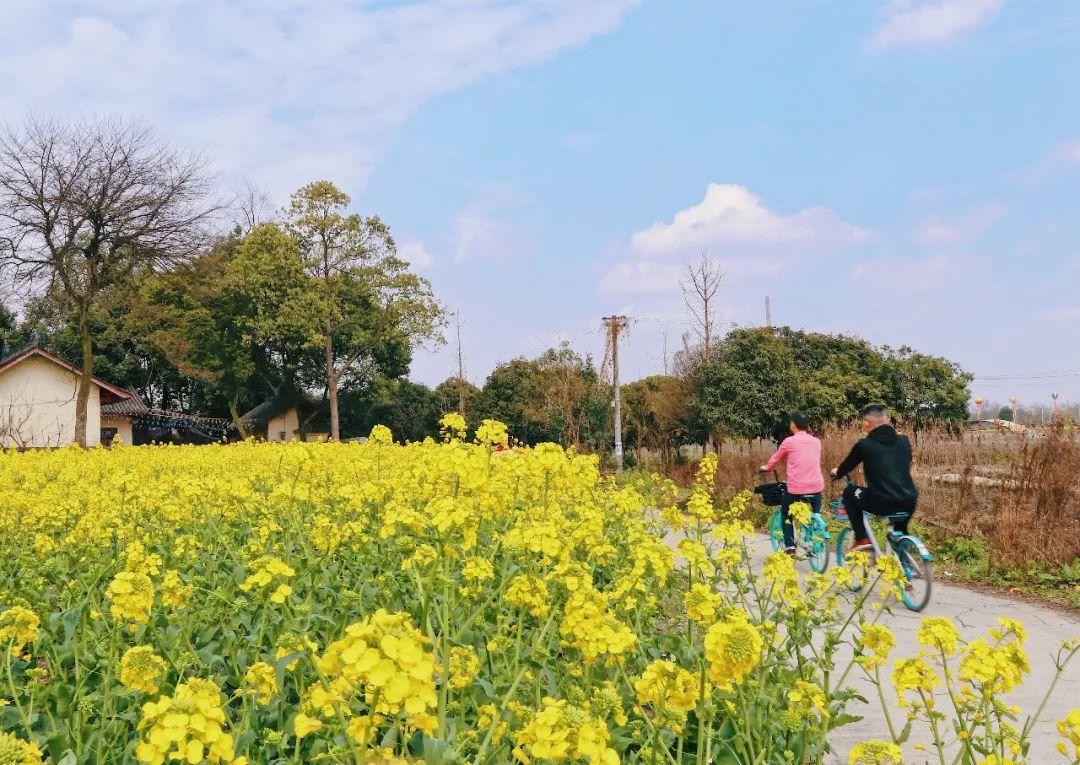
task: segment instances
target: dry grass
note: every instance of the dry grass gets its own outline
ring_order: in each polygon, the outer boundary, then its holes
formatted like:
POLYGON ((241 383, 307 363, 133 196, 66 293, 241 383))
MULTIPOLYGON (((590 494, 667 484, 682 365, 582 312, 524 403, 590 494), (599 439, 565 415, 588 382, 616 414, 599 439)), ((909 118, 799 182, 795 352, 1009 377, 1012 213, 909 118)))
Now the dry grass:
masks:
MULTIPOLYGON (((1075 432, 1048 429, 1028 434, 992 432, 973 433, 923 432, 914 443, 914 475, 921 494, 917 519, 931 528, 938 538, 968 537, 986 544, 992 566, 1021 566, 1033 562, 1050 565, 1068 564, 1080 557, 1080 439, 1075 432)), ((758 442, 724 445, 716 481, 721 494, 730 494, 767 479, 755 473, 774 448, 770 442, 758 442)), ((859 435, 857 430, 832 430, 822 433, 824 469, 838 465, 859 435)), ((693 465, 676 468, 672 477, 685 486, 692 479, 693 465)), ((839 495, 841 484, 828 484, 825 491, 831 498, 839 495)))

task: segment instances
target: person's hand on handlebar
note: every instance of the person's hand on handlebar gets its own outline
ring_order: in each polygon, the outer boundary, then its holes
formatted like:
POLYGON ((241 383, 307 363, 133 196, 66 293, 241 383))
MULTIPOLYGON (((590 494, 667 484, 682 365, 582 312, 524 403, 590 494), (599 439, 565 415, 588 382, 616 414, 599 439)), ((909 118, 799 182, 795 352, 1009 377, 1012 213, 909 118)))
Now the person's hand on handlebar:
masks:
POLYGON ((758 473, 764 473, 768 472, 768 467, 765 465, 761 465, 757 470, 758 473))
POLYGON ((836 468, 834 468, 830 470, 830 475, 831 475, 833 479, 837 479, 840 477, 836 468))

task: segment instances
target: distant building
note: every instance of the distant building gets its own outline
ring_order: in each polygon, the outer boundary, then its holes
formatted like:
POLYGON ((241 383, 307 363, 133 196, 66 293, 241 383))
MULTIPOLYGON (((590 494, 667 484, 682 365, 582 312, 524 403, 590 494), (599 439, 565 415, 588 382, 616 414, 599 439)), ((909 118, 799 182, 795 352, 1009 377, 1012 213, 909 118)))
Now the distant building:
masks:
MULTIPOLYGON (((0 445, 20 447, 53 447, 71 444, 75 441, 76 397, 81 370, 63 359, 34 344, 0 361, 0 445)), ((111 417, 102 418, 102 406, 130 400, 135 396, 129 391, 112 385, 93 376, 87 406, 86 424, 87 446, 100 444, 103 429, 131 444, 131 422, 111 417)))
MULTIPOLYGON (((79 368, 38 345, 33 345, 0 360, 0 447, 41 448, 66 446, 75 442, 75 416, 78 381, 82 374, 79 368)), ((86 419, 86 446, 109 445, 119 442, 129 445, 159 441, 211 442, 227 437, 233 426, 227 419, 203 417, 148 407, 135 392, 115 386, 95 376, 89 394, 86 419)))
POLYGON ((284 390, 240 416, 251 436, 271 442, 286 442, 295 439, 313 441, 324 440, 327 434, 311 432, 309 428, 311 421, 323 411, 324 405, 303 391, 295 390, 284 390))

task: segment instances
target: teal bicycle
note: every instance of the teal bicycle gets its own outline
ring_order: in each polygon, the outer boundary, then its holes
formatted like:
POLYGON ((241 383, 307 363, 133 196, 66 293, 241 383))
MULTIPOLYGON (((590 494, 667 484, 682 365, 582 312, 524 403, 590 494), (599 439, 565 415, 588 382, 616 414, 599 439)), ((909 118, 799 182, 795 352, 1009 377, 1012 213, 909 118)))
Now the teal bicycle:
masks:
MULTIPOLYGON (((811 513, 809 522, 803 525, 793 516, 789 516, 794 528, 794 536, 797 550, 806 558, 812 570, 818 573, 824 572, 829 565, 830 551, 829 540, 831 536, 824 520, 819 513, 811 513)), ((778 505, 770 518, 768 528, 773 551, 785 550, 782 521, 782 510, 778 505)), ((777 495, 781 497, 786 488, 781 481, 777 486, 776 493, 764 500, 771 505, 777 495)))
MULTIPOLYGON (((882 516, 888 527, 886 531, 886 550, 882 550, 872 527, 870 515, 866 517, 868 537, 872 545, 871 560, 875 561, 883 555, 893 555, 898 559, 905 578, 898 586, 900 599, 909 610, 916 612, 922 611, 930 600, 932 588, 932 556, 924 543, 915 534, 899 532, 893 527, 893 523, 910 519, 910 513, 898 513, 882 516)), ((837 564, 843 567, 845 555, 854 540, 854 533, 841 499, 828 502, 837 519, 842 521, 847 525, 838 535, 836 545, 837 564)), ((853 576, 849 586, 852 591, 860 591, 869 576, 868 570, 853 576)), ((853 484, 848 477, 848 486, 853 484)))

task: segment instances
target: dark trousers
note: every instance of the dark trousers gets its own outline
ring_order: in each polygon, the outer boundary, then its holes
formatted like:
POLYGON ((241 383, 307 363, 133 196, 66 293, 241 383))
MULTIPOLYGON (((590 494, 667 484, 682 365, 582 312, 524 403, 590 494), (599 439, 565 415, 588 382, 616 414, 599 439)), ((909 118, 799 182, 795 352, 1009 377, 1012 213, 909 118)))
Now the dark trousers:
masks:
POLYGON ((795 546, 794 529, 789 516, 789 507, 796 502, 804 502, 809 504, 813 513, 820 513, 822 498, 821 493, 807 494, 793 494, 785 491, 781 505, 781 516, 785 548, 791 548, 795 546))
POLYGON ((854 532, 856 540, 869 539, 865 520, 863 514, 867 512, 880 517, 882 516, 906 513, 906 517, 892 521, 893 527, 902 534, 906 534, 909 520, 916 507, 916 501, 900 503, 894 503, 875 501, 873 497, 865 487, 852 484, 847 486, 843 493, 843 504, 854 532))

